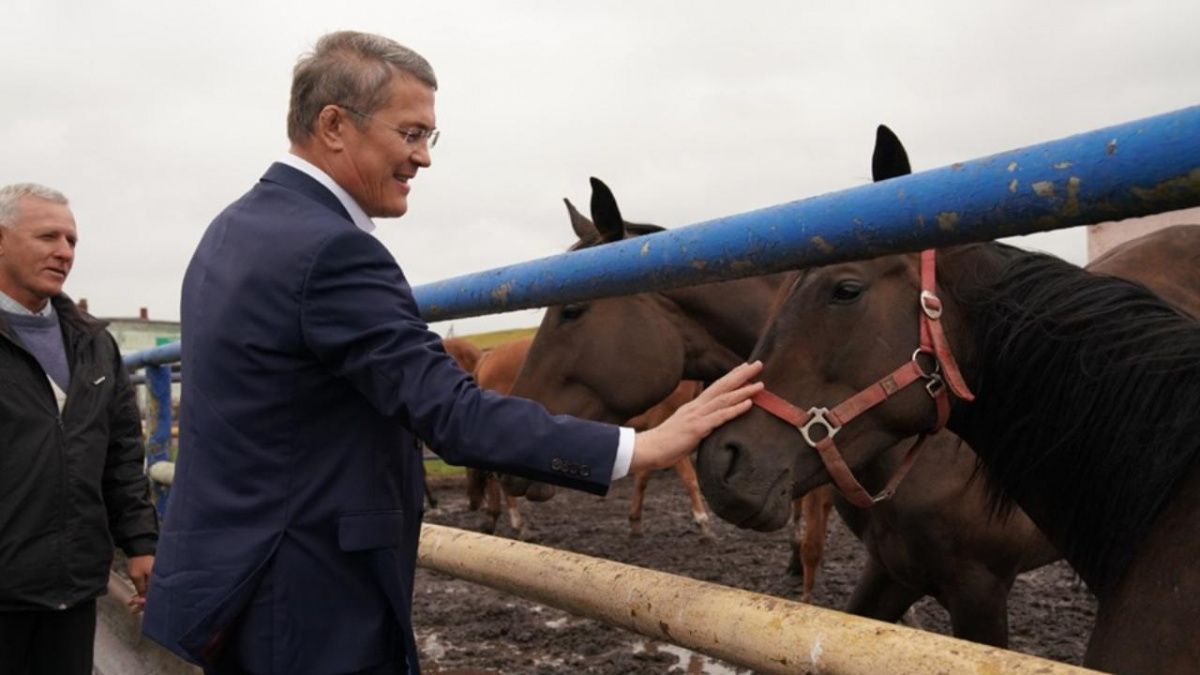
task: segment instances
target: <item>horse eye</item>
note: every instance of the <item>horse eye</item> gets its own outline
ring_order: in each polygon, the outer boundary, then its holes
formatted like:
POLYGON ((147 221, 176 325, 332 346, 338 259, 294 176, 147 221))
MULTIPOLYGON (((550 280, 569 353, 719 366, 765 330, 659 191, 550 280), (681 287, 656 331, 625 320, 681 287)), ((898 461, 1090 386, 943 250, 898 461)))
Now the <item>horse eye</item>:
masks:
POLYGON ((561 318, 568 321, 577 319, 587 310, 587 304, 582 304, 574 303, 563 306, 561 310, 561 318))
POLYGON ((832 290, 830 299, 832 303, 839 304, 849 304, 855 302, 861 295, 863 291, 863 286, 859 281, 853 280, 844 280, 835 284, 832 290))

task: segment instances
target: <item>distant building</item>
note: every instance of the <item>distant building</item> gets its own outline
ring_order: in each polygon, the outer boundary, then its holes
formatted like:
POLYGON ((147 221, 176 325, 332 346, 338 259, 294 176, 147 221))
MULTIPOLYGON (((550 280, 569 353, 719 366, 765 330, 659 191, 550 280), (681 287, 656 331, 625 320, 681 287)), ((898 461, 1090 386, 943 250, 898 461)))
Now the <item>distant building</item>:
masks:
MULTIPOLYGON (((96 317, 108 323, 107 329, 114 337, 122 354, 125 355, 177 341, 181 335, 180 325, 178 321, 155 320, 149 319, 147 308, 141 308, 138 317, 96 317)), ((136 386, 136 395, 140 410, 146 413, 146 392, 144 387, 136 386)), ((177 412, 180 389, 178 382, 172 385, 173 404, 172 408, 173 420, 177 412)), ((86 299, 80 299, 77 304, 85 311, 89 311, 86 299)), ((177 363, 172 369, 179 368, 177 363)))
MULTIPOLYGON (((122 354, 128 354, 180 340, 181 334, 179 321, 154 320, 150 319, 146 308, 141 308, 139 316, 134 318, 118 317, 96 317, 108 323, 108 331, 113 334, 122 354)), ((87 299, 80 299, 79 304, 84 311, 88 311, 87 299)))

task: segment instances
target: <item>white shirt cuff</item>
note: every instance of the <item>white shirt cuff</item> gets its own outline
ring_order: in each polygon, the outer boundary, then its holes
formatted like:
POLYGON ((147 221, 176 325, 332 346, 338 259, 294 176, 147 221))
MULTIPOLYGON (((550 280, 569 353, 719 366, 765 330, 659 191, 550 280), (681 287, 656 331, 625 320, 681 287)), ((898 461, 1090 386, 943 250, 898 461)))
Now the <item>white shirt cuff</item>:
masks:
POLYGON ((614 462, 612 476, 613 481, 626 476, 629 472, 629 468, 632 460, 635 442, 635 430, 627 427, 619 427, 619 441, 614 462))

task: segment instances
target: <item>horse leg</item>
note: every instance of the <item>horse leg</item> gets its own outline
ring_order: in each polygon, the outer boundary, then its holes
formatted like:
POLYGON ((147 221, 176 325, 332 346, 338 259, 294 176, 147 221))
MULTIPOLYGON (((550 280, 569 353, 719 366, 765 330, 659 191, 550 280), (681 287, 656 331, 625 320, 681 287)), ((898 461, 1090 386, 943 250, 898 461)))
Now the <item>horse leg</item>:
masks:
POLYGON ((700 531, 702 541, 714 541, 715 537, 709 525, 709 517, 698 484, 698 477, 689 457, 684 457, 675 463, 674 468, 687 492, 691 503, 693 520, 700 531))
POLYGON ((948 595, 946 605, 950 615, 953 636, 1002 648, 1008 648, 1007 599, 1010 587, 986 571, 969 581, 964 588, 955 589, 954 593, 948 595))
POLYGON ((791 555, 787 569, 787 574, 793 577, 802 575, 803 567, 801 549, 803 526, 803 497, 792 500, 791 506, 791 516, 792 528, 790 534, 791 555))
POLYGON ((438 503, 428 483, 428 479, 426 476, 423 480, 423 486, 427 501, 431 510, 436 510, 438 507, 438 503))
POLYGON ((485 496, 487 479, 487 473, 477 469, 471 468, 467 468, 467 484, 468 506, 469 510, 473 511, 477 511, 483 503, 485 496))
POLYGON ((800 547, 801 560, 803 565, 802 602, 811 603, 813 589, 820 566, 827 534, 828 520, 832 505, 832 486, 821 486, 811 491, 803 497, 801 507, 804 524, 804 529, 800 547))
POLYGON ((499 482, 495 475, 488 471, 485 480, 485 486, 484 490, 486 498, 486 506, 483 523, 482 522, 481 529, 484 533, 491 534, 495 533, 500 513, 500 493, 499 482))
POLYGON ((870 557, 847 605, 846 612, 891 623, 898 621, 912 605, 924 595, 922 592, 901 584, 891 577, 874 557, 870 557))
POLYGON ((650 471, 640 471, 635 474, 635 479, 634 492, 630 504, 629 518, 630 528, 630 536, 635 538, 642 537, 641 525, 643 505, 645 492, 650 478, 650 471))
POLYGON ((510 524, 517 533, 518 538, 524 541, 528 539, 527 521, 522 515, 519 506, 519 499, 504 492, 504 497, 510 520, 510 524))

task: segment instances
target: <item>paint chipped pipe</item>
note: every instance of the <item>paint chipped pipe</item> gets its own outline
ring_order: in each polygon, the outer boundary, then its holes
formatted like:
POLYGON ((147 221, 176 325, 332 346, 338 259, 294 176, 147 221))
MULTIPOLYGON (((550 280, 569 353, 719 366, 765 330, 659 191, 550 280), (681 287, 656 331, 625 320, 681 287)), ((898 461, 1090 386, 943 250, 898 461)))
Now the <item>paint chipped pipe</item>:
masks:
MULTIPOLYGON (((419 286, 413 290, 423 319, 431 322, 688 286, 813 266, 1117 220, 1200 206, 1200 105, 1186 109, 881 182, 661 232, 631 240, 474 273, 419 286)), ((180 361, 179 342, 124 357, 129 368, 180 361)))
POLYGON ((988 240, 1200 206, 1200 105, 1190 108, 924 172, 597 247, 426 284, 413 289, 424 319, 435 321, 672 288, 940 246, 988 240))

